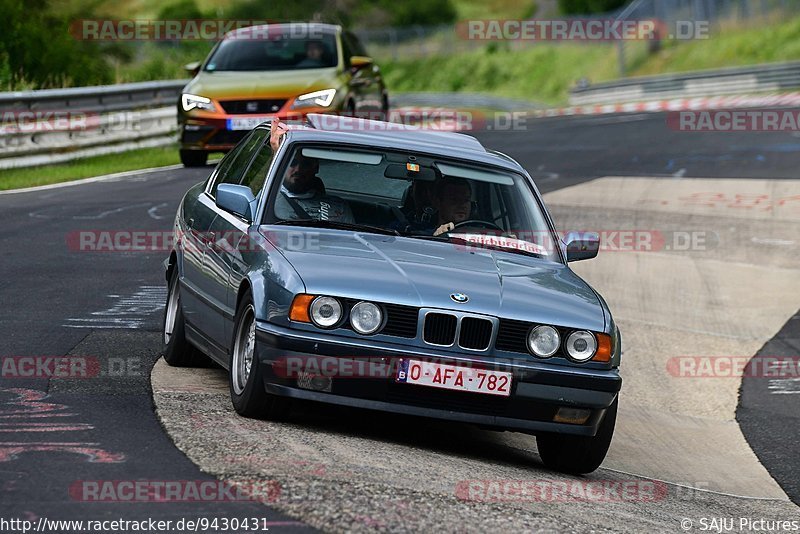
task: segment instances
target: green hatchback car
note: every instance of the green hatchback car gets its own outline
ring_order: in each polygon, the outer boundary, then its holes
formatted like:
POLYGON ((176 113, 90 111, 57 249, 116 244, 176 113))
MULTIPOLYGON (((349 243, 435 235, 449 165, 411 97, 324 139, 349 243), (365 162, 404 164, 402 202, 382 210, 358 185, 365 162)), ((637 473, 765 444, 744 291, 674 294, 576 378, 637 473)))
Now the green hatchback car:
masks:
POLYGON ((309 113, 342 113, 381 119, 387 116, 389 104, 387 92, 379 68, 367 54, 357 37, 339 26, 319 23, 289 23, 248 27, 231 31, 215 46, 206 59, 186 66, 195 76, 183 89, 178 106, 181 162, 186 166, 205 166, 209 152, 227 152, 258 124, 276 118, 284 120, 299 120, 309 113))

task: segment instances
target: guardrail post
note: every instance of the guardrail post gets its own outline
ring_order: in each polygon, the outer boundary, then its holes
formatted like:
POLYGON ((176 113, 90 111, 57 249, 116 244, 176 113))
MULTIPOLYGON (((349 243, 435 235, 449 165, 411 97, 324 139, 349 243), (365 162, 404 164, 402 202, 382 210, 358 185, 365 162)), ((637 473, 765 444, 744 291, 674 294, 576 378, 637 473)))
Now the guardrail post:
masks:
POLYGON ((746 0, 740 0, 740 20, 747 20, 749 17, 749 8, 748 1, 746 0))
POLYGON ((396 28, 391 28, 389 31, 390 46, 392 50, 392 57, 393 61, 397 61, 398 57, 397 46, 397 32, 396 28))
POLYGON ((424 39, 425 33, 421 26, 418 25, 414 27, 416 35, 417 33, 418 45, 418 51, 419 57, 425 57, 425 50, 424 39))

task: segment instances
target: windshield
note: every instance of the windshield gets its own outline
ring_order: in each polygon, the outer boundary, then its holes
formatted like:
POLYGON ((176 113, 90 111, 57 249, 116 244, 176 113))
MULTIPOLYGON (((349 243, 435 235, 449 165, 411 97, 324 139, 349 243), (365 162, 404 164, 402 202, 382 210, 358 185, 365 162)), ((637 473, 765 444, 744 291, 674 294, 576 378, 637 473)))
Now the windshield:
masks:
POLYGON ((303 69, 335 67, 338 62, 336 40, 334 34, 321 34, 312 38, 298 38, 287 35, 278 35, 269 39, 226 39, 217 47, 206 64, 204 71, 258 71, 303 69))
POLYGON ((279 224, 322 226, 398 235, 403 237, 450 242, 473 249, 490 249, 560 261, 555 240, 533 192, 523 176, 516 173, 401 152, 307 146, 295 147, 280 170, 280 185, 273 188, 266 213, 267 222, 279 224))

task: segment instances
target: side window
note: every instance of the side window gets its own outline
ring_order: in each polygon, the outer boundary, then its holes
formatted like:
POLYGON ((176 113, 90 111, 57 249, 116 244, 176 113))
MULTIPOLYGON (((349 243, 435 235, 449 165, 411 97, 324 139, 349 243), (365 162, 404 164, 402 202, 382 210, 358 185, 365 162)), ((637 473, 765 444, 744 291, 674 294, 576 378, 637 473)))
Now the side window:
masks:
POLYGON ((353 34, 348 32, 347 34, 349 38, 351 43, 352 49, 354 55, 368 56, 367 52, 358 38, 353 34))
POLYGON ((231 166, 223 177, 220 183, 234 184, 239 185, 243 183, 243 176, 248 164, 256 152, 264 146, 269 134, 269 130, 262 128, 253 131, 246 140, 240 144, 242 148, 236 156, 231 166))
POLYGON ((216 188, 224 179, 229 172, 234 162, 246 143, 246 140, 244 140, 238 144, 227 154, 223 157, 211 179, 211 183, 208 190, 212 197, 215 196, 216 188))
POLYGON ((258 195, 264 185, 268 170, 273 158, 273 152, 269 143, 265 143, 259 148, 257 153, 250 166, 247 170, 241 183, 247 186, 252 190, 254 195, 258 195))
POLYGON ((341 36, 342 49, 342 53, 344 58, 344 63, 346 68, 350 68, 350 58, 355 54, 352 47, 347 33, 342 33, 341 36))

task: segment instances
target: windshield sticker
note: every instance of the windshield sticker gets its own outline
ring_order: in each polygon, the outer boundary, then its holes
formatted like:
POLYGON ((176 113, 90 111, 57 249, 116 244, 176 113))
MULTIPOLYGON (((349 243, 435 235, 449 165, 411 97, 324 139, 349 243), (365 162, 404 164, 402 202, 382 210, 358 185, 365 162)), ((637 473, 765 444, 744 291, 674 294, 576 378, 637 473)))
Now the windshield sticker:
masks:
POLYGON ((535 243, 508 237, 488 234, 455 234, 451 233, 450 236, 454 238, 459 239, 478 245, 495 247, 515 250, 519 250, 545 256, 549 255, 548 251, 543 247, 535 243))

